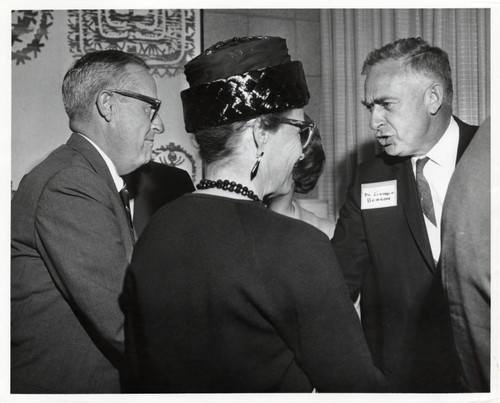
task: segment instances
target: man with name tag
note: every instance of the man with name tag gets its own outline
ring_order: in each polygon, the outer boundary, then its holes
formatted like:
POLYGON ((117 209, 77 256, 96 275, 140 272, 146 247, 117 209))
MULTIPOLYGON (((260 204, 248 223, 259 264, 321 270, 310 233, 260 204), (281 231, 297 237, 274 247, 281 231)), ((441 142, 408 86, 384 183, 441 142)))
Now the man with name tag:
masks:
POLYGON ((393 392, 457 392, 456 369, 454 363, 451 334, 437 263, 440 255, 440 225, 443 203, 449 181, 456 165, 477 129, 452 116, 452 103, 453 91, 450 66, 447 54, 441 49, 430 45, 419 37, 398 40, 370 53, 364 62, 362 74, 366 76, 363 103, 370 113, 370 125, 384 151, 371 160, 359 165, 354 174, 345 203, 341 210, 332 244, 336 252, 353 301, 361 294, 361 317, 364 332, 375 362, 388 378, 393 392))

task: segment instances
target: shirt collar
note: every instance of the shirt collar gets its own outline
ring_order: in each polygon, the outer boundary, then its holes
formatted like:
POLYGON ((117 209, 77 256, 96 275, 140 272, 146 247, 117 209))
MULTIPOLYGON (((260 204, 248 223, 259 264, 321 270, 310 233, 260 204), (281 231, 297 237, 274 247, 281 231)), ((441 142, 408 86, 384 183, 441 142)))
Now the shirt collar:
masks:
POLYGON ((118 175, 117 170, 114 164, 108 156, 101 150, 99 146, 93 142, 90 138, 80 133, 76 133, 84 138, 97 150, 104 160, 109 170, 113 180, 118 192, 124 187, 124 182, 122 178, 118 175))
MULTIPOLYGON (((450 117, 450 124, 441 138, 426 155, 431 160, 438 165, 444 168, 455 167, 459 137, 459 129, 458 125, 454 119, 450 117)), ((412 164, 415 165, 416 160, 424 157, 423 155, 418 157, 412 157, 412 164)))

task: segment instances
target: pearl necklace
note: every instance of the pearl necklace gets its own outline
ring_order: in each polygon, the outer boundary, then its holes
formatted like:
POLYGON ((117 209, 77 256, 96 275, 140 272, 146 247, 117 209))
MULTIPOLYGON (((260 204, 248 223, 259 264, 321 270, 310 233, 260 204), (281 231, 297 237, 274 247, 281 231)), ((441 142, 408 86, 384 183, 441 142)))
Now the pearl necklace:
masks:
POLYGON ((206 189, 215 188, 225 191, 233 192, 247 197, 252 200, 261 203, 263 202, 259 198, 253 191, 248 189, 247 187, 233 181, 231 182, 228 180, 219 180, 221 179, 215 181, 207 179, 202 179, 198 185, 196 186, 198 190, 202 190, 206 189))

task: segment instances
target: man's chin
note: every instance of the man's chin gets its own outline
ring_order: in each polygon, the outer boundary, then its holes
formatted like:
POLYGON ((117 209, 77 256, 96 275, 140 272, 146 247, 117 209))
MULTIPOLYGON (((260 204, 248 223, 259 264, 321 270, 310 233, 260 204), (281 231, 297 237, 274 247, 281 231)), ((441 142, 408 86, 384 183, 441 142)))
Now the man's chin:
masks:
POLYGON ((398 149, 391 144, 384 147, 384 150, 388 155, 393 156, 400 156, 400 153, 398 149))
POLYGON ((412 155, 408 153, 393 147, 389 147, 384 150, 386 153, 388 155, 392 157, 398 157, 402 158, 407 157, 412 155))

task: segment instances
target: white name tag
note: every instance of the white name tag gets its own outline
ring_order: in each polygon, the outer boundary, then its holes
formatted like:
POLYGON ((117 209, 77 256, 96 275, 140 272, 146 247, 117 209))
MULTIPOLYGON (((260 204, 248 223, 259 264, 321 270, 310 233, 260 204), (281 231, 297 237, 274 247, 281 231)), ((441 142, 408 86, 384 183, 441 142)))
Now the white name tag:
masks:
POLYGON ((397 206, 397 181, 395 180, 380 182, 361 184, 361 210, 397 206))

